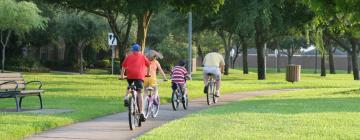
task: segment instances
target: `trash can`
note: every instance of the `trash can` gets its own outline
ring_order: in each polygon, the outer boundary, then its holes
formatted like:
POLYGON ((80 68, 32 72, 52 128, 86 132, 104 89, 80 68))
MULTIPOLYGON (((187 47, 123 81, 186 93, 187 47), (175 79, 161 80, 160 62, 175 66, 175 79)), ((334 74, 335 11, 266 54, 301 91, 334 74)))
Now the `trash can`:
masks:
POLYGON ((286 72, 286 81, 291 82, 295 82, 300 81, 300 75, 301 69, 301 65, 297 65, 291 64, 292 65, 287 65, 286 72))

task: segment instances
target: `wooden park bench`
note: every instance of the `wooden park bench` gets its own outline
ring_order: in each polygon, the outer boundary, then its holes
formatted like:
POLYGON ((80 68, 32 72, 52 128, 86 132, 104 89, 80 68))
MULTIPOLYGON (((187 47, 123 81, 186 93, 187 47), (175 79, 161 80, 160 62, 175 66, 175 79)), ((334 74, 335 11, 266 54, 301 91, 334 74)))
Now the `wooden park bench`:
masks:
POLYGON ((0 73, 0 98, 14 98, 16 102, 16 106, 17 112, 21 111, 22 101, 24 97, 29 96, 38 96, 40 101, 40 108, 43 109, 42 97, 42 93, 45 91, 41 89, 42 87, 42 82, 40 81, 33 81, 25 82, 24 78, 23 77, 20 73, 0 73), (39 85, 37 89, 30 89, 26 88, 28 84, 34 84, 32 83, 36 83, 39 85))

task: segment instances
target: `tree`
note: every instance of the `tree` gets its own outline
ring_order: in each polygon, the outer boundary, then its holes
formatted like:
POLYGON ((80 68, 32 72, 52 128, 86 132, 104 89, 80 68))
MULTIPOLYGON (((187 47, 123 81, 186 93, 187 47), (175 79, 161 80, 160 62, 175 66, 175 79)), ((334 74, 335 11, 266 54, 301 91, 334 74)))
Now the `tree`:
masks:
POLYGON ((354 80, 360 80, 358 61, 357 57, 358 57, 359 43, 358 42, 360 38, 360 33, 358 29, 360 28, 360 17, 359 19, 360 12, 357 5, 359 5, 360 1, 354 0, 341 1, 337 0, 321 1, 323 0, 302 0, 316 13, 316 17, 320 20, 318 20, 317 24, 321 24, 326 26, 329 30, 325 30, 324 34, 328 37, 333 40, 350 54, 352 58, 352 64, 353 74, 354 80), (342 37, 345 38, 351 43, 351 47, 348 46, 340 41, 342 37))
POLYGON ((198 55, 201 59, 201 63, 202 62, 204 58, 207 53, 211 52, 212 48, 217 48, 222 47, 223 44, 221 43, 222 41, 220 37, 213 31, 209 30, 205 30, 207 31, 197 32, 194 36, 194 42, 197 49, 198 55))
POLYGON ((162 64, 164 69, 169 70, 179 62, 179 60, 184 60, 184 57, 188 56, 188 52, 183 50, 187 50, 187 45, 186 41, 181 40, 184 38, 177 36, 176 38, 174 35, 170 34, 162 40, 160 44, 155 45, 155 49, 162 53, 164 56, 164 58, 172 58, 170 59, 161 59, 159 60, 161 64, 162 64))
POLYGON ((75 46, 77 54, 77 58, 79 69, 81 75, 84 71, 84 60, 83 53, 85 48, 90 46, 97 47, 106 47, 106 40, 104 36, 106 36, 106 26, 104 21, 98 20, 97 16, 92 15, 82 12, 72 12, 70 13, 64 13, 60 15, 58 19, 59 25, 58 30, 58 34, 66 40, 75 46))
POLYGON ((286 35, 291 33, 290 30, 294 30, 304 25, 303 24, 311 20, 312 16, 306 6, 296 1, 289 1, 275 0, 271 1, 263 0, 246 0, 236 1, 234 0, 234 4, 230 5, 236 8, 233 8, 241 11, 235 12, 240 15, 238 17, 240 21, 243 17, 245 20, 238 22, 238 27, 243 27, 238 30, 245 33, 237 33, 241 35, 246 35, 249 37, 254 36, 254 43, 256 47, 257 51, 258 77, 259 80, 266 80, 265 65, 265 47, 268 42, 277 37, 286 35))
POLYGON ((232 0, 234 1, 230 4, 230 7, 233 11, 234 15, 237 19, 235 23, 236 24, 235 28, 235 32, 237 40, 235 44, 238 44, 235 46, 241 46, 241 50, 243 59, 243 74, 248 74, 248 63, 247 59, 248 55, 248 51, 249 43, 254 36, 255 31, 254 24, 253 25, 256 16, 254 16, 258 14, 256 10, 249 10, 247 6, 251 1, 244 0, 240 1, 236 0, 232 0))
POLYGON ((152 1, 146 0, 127 0, 129 11, 135 15, 137 19, 138 30, 137 31, 137 43, 139 43, 142 47, 142 51, 144 51, 146 45, 146 41, 148 29, 152 15, 153 15, 158 12, 159 9, 169 6, 171 6, 178 10, 178 11, 182 13, 186 13, 192 11, 203 14, 204 15, 218 11, 219 7, 224 3, 224 0, 199 0, 195 1, 189 0, 150 0, 152 1))
POLYGON ((225 51, 225 67, 224 74, 227 75, 229 74, 229 69, 231 62, 230 56, 230 52, 232 49, 233 44, 234 46, 234 38, 237 34, 236 30, 238 25, 238 20, 244 20, 236 16, 239 11, 237 6, 241 6, 241 2, 234 0, 228 0, 230 1, 225 1, 224 5, 220 8, 219 12, 211 14, 205 17, 203 21, 202 26, 210 30, 215 30, 223 42, 223 46, 225 51))
POLYGON ((94 0, 85 2, 82 0, 41 0, 47 2, 56 4, 75 9, 79 9, 88 12, 96 14, 103 17, 107 19, 110 26, 116 37, 118 41, 123 40, 120 44, 120 58, 121 62, 125 57, 126 49, 133 20, 133 15, 135 15, 137 22, 138 27, 136 41, 142 46, 142 50, 144 50, 149 26, 152 15, 156 12, 163 7, 172 6, 182 12, 187 12, 192 10, 197 11, 204 11, 201 13, 210 13, 218 10, 218 9, 222 4, 224 0, 199 0, 195 1, 187 0, 125 0, 111 0, 113 1, 94 0), (123 14, 124 19, 119 26, 118 19, 123 14))
POLYGON ((26 33, 30 31, 32 29, 40 29, 45 27, 47 21, 48 20, 40 15, 41 12, 34 3, 30 2, 20 1, 22 2, 17 2, 14 0, 1 0, 0 3, 0 20, 1 18, 0 27, 0 39, 2 46, 2 72, 4 72, 5 54, 6 48, 8 44, 9 39, 13 33, 14 34, 19 36, 23 36, 26 33))
POLYGON ((93 0, 84 2, 83 0, 38 0, 40 1, 44 1, 48 3, 54 4, 68 8, 82 10, 82 11, 98 15, 106 19, 111 30, 114 34, 117 39, 120 52, 119 53, 121 63, 125 57, 130 34, 133 21, 133 16, 130 12, 128 8, 128 4, 126 0, 113 0, 109 1, 99 0, 93 0))
POLYGON ((285 36, 278 40, 279 43, 278 46, 282 54, 284 54, 288 56, 288 64, 292 64, 292 58, 294 54, 300 52, 301 48, 305 48, 307 47, 307 43, 304 38, 300 37, 292 36, 285 36))

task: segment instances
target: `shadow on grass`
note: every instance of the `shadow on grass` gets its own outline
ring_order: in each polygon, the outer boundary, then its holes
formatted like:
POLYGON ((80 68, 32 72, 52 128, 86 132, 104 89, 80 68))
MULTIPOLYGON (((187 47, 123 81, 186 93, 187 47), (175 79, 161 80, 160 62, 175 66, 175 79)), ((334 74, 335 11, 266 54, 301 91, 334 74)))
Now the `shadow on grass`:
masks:
POLYGON ((360 97, 345 97, 343 98, 322 98, 300 99, 284 99, 248 100, 233 103, 223 106, 212 109, 207 110, 201 113, 212 115, 222 115, 232 113, 267 113, 290 114, 308 113, 343 112, 360 112, 360 97))
MULTIPOLYGON (((76 117, 80 114, 81 118, 92 118, 105 115, 106 114, 110 114, 127 109, 123 105, 123 100, 119 97, 110 97, 106 98, 98 97, 76 97, 54 96, 45 96, 43 99, 44 109, 66 109, 75 110, 71 112, 64 113, 76 117)), ((27 97, 23 99, 23 104, 22 106, 24 110, 31 109, 39 109, 39 99, 36 97, 27 97)), ((11 110, 16 108, 15 101, 12 97, 7 99, 2 99, 0 103, 0 114, 2 110, 11 110)), ((18 115, 19 113, 14 112, 18 115)), ((28 114, 24 112, 23 114, 28 114)))
POLYGON ((67 92, 66 93, 70 92, 74 93, 75 92, 79 92, 84 90, 72 88, 49 88, 44 91, 46 92, 65 92, 63 93, 67 92))
POLYGON ((332 94, 334 95, 360 95, 360 87, 359 89, 355 89, 347 91, 336 92, 332 94))

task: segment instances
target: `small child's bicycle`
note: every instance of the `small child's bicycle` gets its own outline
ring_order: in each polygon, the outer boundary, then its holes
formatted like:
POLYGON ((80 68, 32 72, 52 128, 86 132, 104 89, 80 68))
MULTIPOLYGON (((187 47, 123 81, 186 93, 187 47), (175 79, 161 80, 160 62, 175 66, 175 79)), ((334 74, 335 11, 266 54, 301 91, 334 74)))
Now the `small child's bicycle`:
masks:
POLYGON ((176 88, 177 89, 173 90, 171 99, 172 101, 172 106, 174 111, 177 111, 179 107, 180 103, 181 101, 183 105, 183 107, 186 111, 188 107, 188 95, 184 95, 184 91, 182 90, 180 85, 178 84, 176 84, 176 88))
POLYGON ((144 102, 145 100, 144 108, 145 114, 144 114, 146 119, 150 114, 154 119, 157 115, 158 115, 160 103, 160 99, 158 94, 154 93, 154 88, 152 87, 147 87, 146 90, 148 91, 148 95, 146 96, 144 102))

